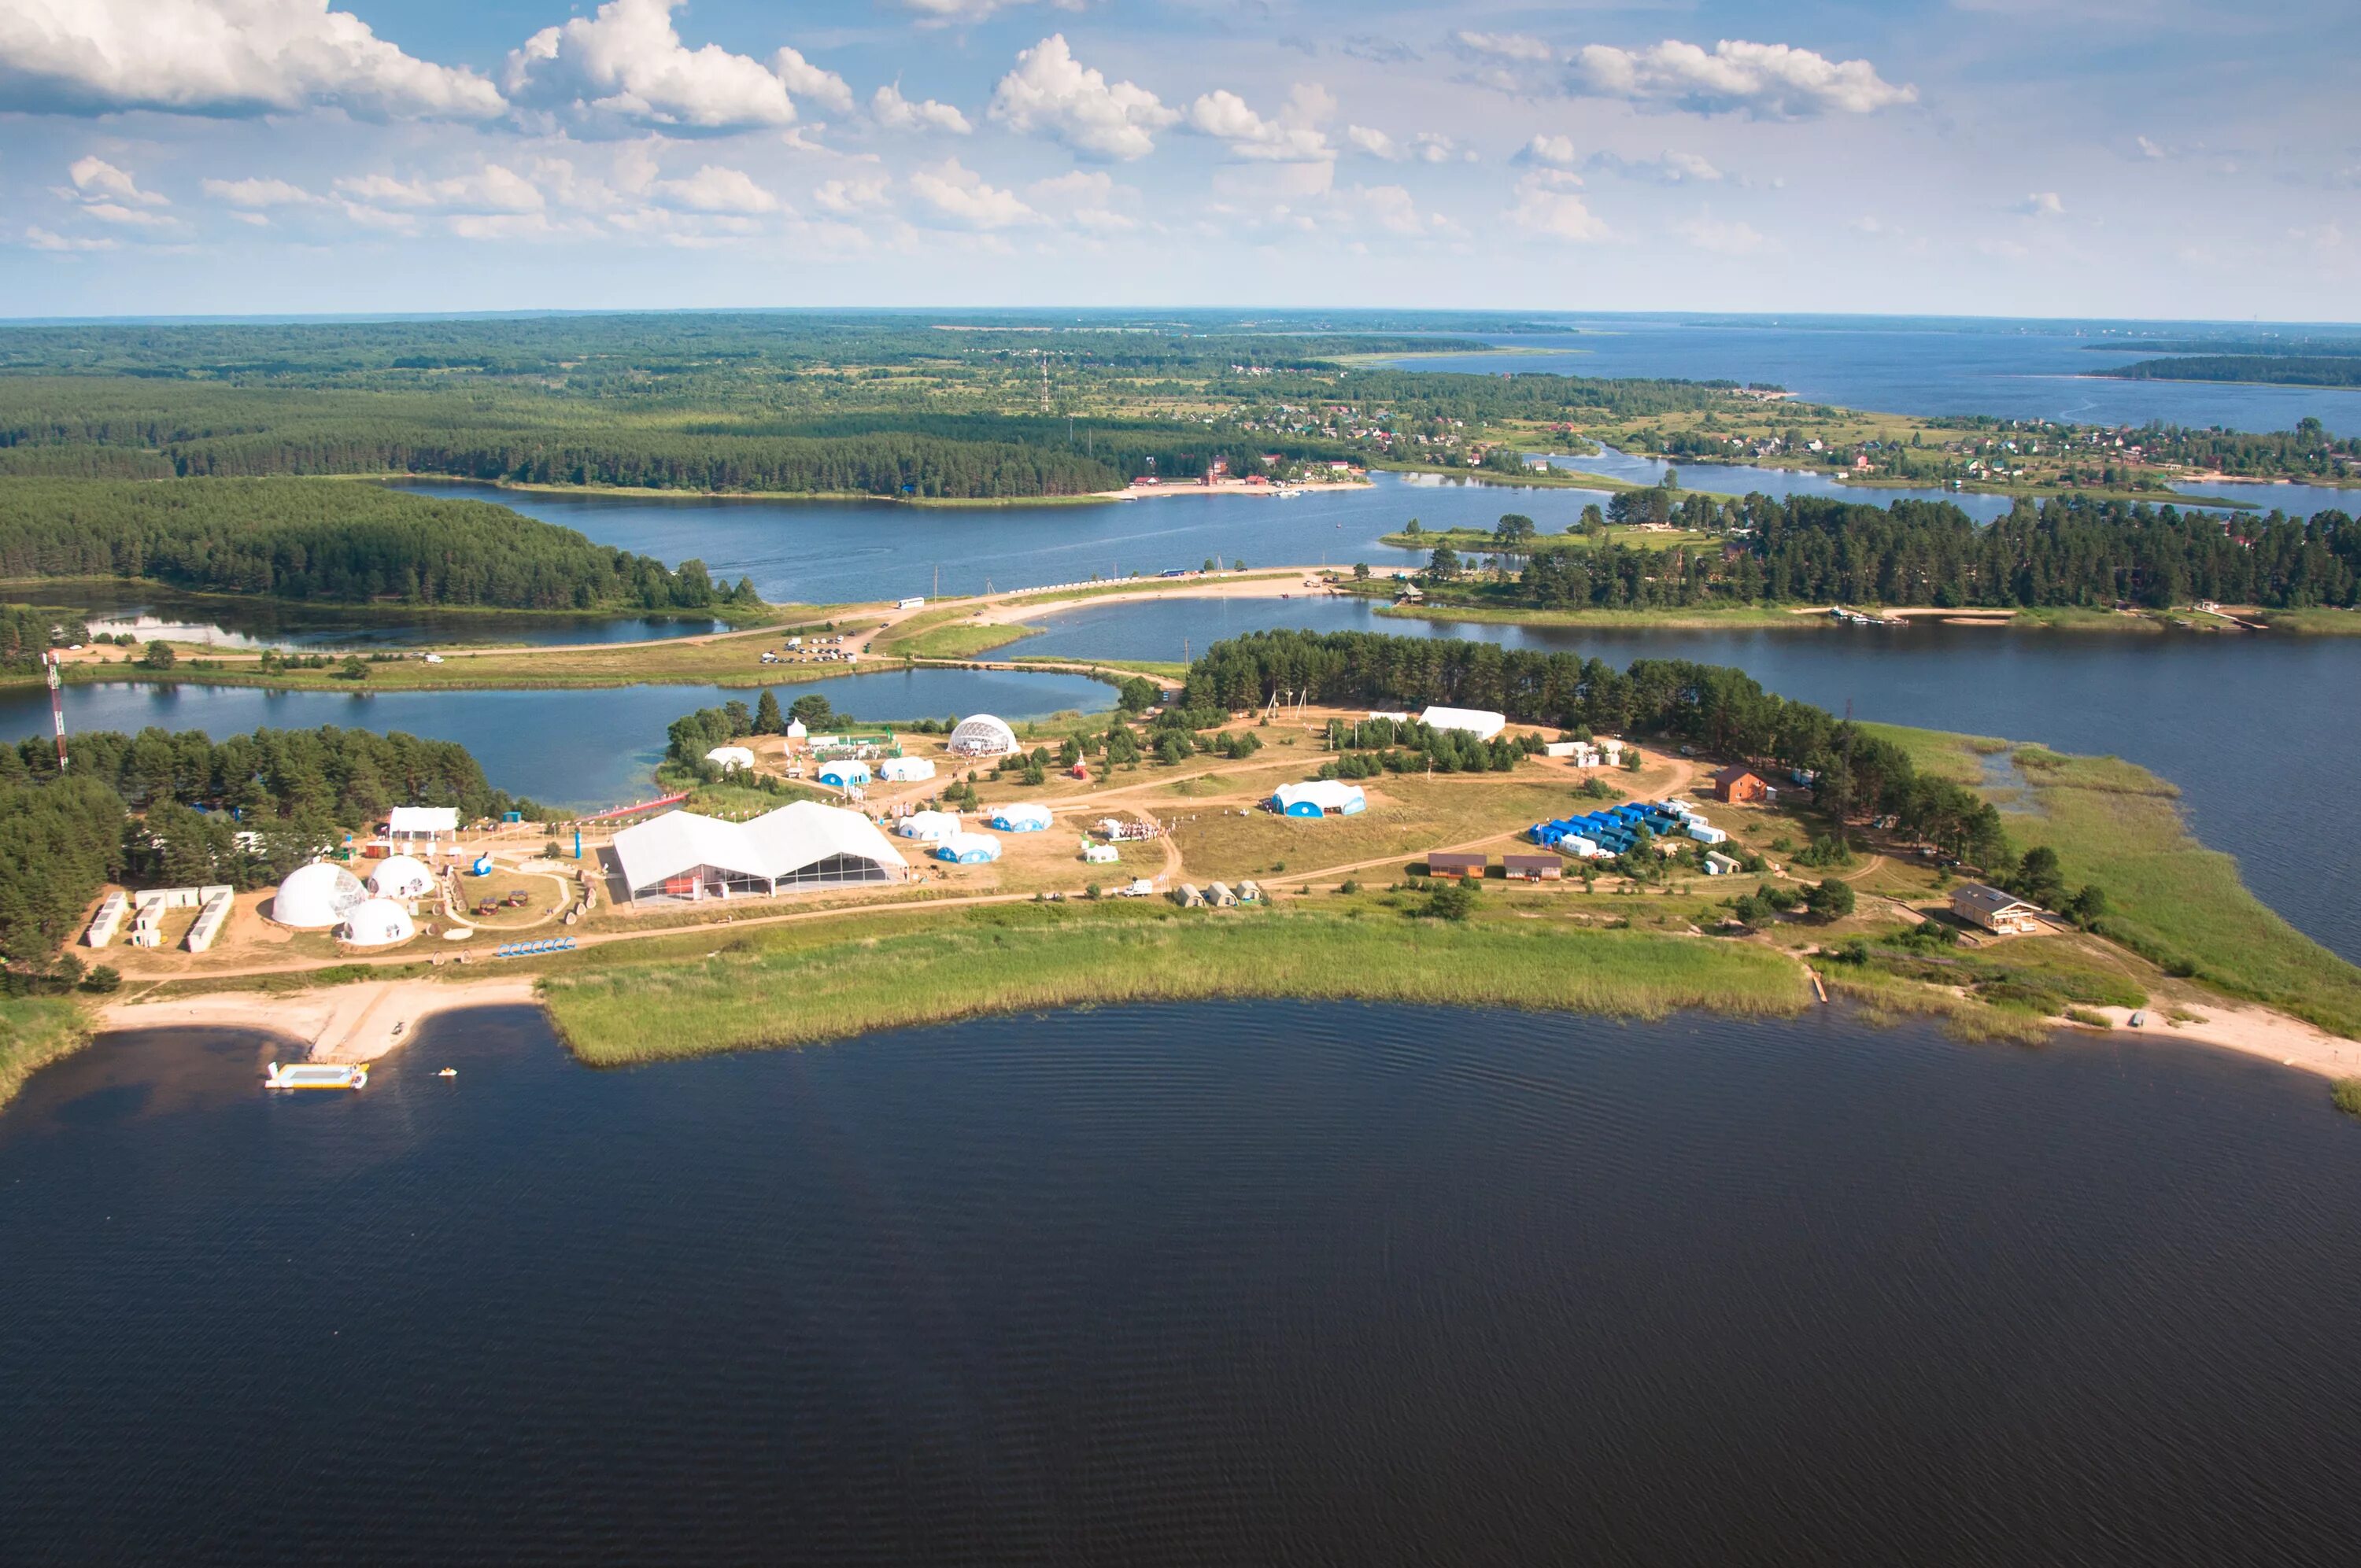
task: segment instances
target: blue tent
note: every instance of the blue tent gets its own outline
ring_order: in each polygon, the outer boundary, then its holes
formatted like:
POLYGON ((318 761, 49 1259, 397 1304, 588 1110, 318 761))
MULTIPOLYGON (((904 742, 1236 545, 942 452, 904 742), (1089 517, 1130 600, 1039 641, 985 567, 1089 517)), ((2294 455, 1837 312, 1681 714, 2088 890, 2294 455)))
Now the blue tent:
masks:
POLYGON ((818 775, 819 782, 837 787, 867 785, 872 780, 872 773, 866 763, 856 760, 845 760, 824 763, 818 775))

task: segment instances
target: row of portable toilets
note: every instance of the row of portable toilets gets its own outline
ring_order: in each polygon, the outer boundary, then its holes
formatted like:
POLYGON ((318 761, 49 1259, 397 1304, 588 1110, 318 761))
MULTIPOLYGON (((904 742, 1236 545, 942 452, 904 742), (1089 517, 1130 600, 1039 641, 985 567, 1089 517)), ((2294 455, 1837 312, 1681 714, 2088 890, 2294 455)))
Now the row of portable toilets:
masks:
POLYGON ((517 958, 572 950, 577 947, 577 939, 570 938, 544 939, 532 942, 505 944, 497 948, 494 956, 500 958, 517 958))

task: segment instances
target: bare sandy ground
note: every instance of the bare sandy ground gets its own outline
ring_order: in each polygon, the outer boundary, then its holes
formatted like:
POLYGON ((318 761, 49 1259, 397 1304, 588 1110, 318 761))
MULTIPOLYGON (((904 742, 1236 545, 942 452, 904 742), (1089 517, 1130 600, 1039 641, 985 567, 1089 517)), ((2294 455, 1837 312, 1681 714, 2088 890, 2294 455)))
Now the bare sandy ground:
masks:
POLYGON ((1320 572, 1335 568, 1270 568, 1271 573, 1287 572, 1286 576, 1259 576, 1253 578, 1177 580, 1168 586, 1153 587, 1144 581, 1136 591, 1099 594, 1068 599, 1027 604, 997 600, 979 605, 972 620, 979 624, 1005 624, 1028 621, 1046 616, 1112 603, 1136 603, 1145 600, 1172 598, 1265 598, 1332 597, 1333 590, 1318 581, 1320 572))
POLYGON ((2144 1028, 2136 1031, 2128 1028, 2130 1008, 2096 1008, 2116 1025, 2113 1038, 2192 1040, 2273 1060, 2281 1065, 2335 1078, 2361 1075, 2361 1042, 2332 1035, 2294 1017, 2260 1007, 2209 1003, 2185 1008, 2199 1014, 2195 1022, 2174 1023, 2160 1010, 2147 1010, 2144 1028))
POLYGON ((266 1030, 308 1047, 308 1059, 333 1062, 373 1061, 412 1036, 425 1019, 467 1007, 532 1003, 536 999, 531 977, 518 975, 456 983, 426 979, 366 981, 295 993, 218 992, 180 999, 112 1003, 99 1014, 102 1028, 119 1029, 207 1025, 266 1030))

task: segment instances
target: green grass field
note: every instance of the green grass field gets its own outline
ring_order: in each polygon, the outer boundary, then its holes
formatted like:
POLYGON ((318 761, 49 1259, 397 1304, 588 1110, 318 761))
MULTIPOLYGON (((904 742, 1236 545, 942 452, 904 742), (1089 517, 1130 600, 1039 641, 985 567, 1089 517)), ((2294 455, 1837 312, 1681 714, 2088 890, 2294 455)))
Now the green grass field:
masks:
POLYGON ((61 997, 0 997, 0 1107, 12 1100, 33 1071, 78 1049, 90 1037, 87 1018, 72 1000, 61 997))
POLYGON ((1238 996, 1317 998, 1655 1016, 1684 1006, 1763 1014, 1795 1013, 1808 996, 1795 963, 1762 947, 1628 931, 1594 931, 1494 912, 1461 926, 1418 919, 1370 905, 1345 912, 1295 907, 1186 913, 1159 905, 1019 905, 869 923, 858 936, 813 925, 752 931, 712 952, 710 936, 635 948, 631 959, 554 974, 544 990, 555 1025, 581 1059, 602 1066, 752 1047, 801 1045, 991 1013, 1238 996))

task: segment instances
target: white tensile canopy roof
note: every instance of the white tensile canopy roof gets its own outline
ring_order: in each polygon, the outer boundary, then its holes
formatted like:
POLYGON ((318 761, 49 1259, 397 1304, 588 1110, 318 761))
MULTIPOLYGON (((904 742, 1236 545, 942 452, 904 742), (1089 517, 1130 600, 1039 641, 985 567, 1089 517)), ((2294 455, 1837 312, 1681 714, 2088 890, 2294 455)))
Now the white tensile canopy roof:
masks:
POLYGON ((1001 719, 989 714, 976 714, 964 718, 955 727, 949 742, 951 751, 967 754, 990 755, 1016 751, 1017 741, 1012 729, 1001 719))
POLYGON ((752 769, 754 765, 754 755, 751 749, 742 746, 722 745, 709 750, 705 755, 705 761, 719 765, 725 773, 739 768, 752 769))
POLYGON ((1273 795, 1282 812, 1300 803, 1309 802, 1318 806, 1323 812, 1342 810, 1349 805, 1366 801, 1361 786, 1335 780, 1316 780, 1279 786, 1273 795))
POLYGON ((435 884, 434 875, 423 862, 405 855, 394 855, 378 862, 372 871, 368 883, 369 893, 380 898, 405 899, 422 896, 431 892, 435 884))
POLYGON ((1470 732, 1484 740, 1489 740, 1501 732, 1507 723, 1502 714, 1487 710, 1477 710, 1436 706, 1427 707, 1420 716, 1422 720, 1433 729, 1470 732))
POLYGON ((364 901, 368 895, 360 882, 343 867, 327 861, 315 861, 296 869, 282 881, 273 902, 271 918, 280 925, 307 929, 324 929, 338 925, 351 907, 364 901))
POLYGON ((856 811, 799 801, 745 823, 728 822, 678 810, 620 831, 612 845, 628 888, 637 891, 704 865, 772 882, 835 856, 865 859, 887 867, 906 867, 907 862, 874 824, 856 811))
POLYGON ((456 833, 458 814, 456 806, 428 807, 397 806, 390 811, 388 827, 389 834, 399 836, 423 836, 456 833))
POLYGON ((344 940, 356 946, 384 946, 409 940, 414 934, 414 927, 406 908, 388 898, 371 898, 354 905, 346 914, 339 933, 344 940))

